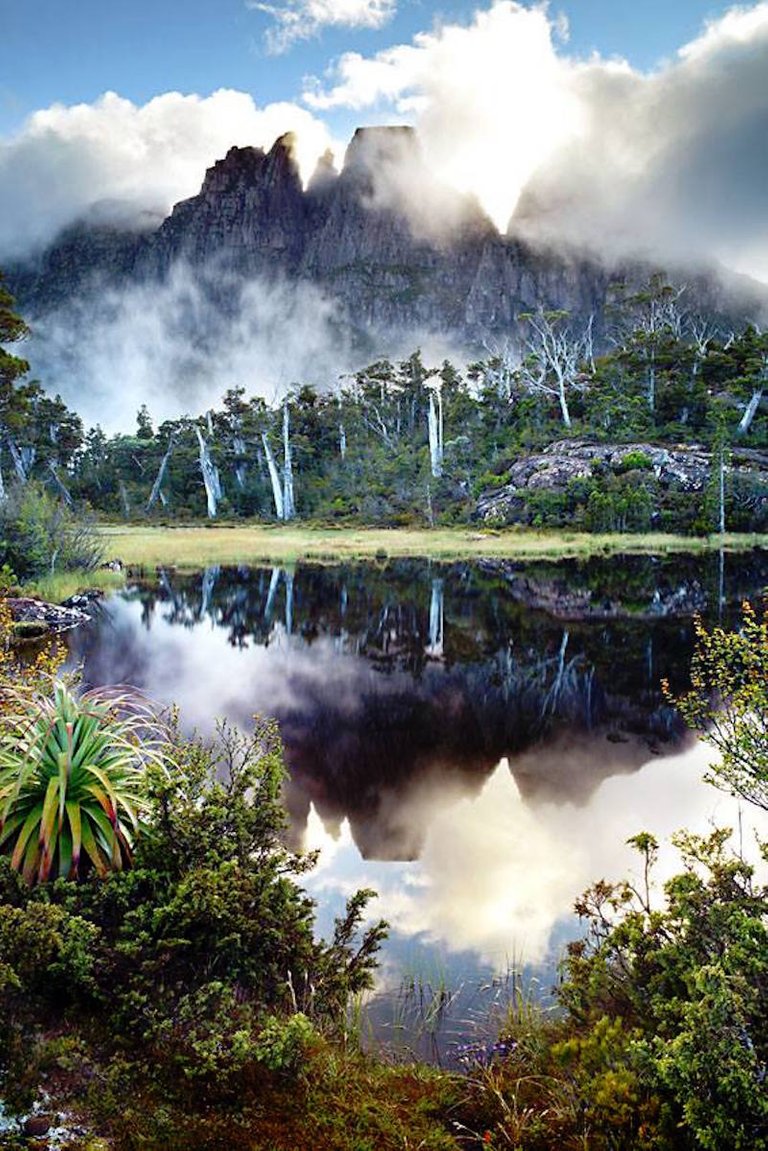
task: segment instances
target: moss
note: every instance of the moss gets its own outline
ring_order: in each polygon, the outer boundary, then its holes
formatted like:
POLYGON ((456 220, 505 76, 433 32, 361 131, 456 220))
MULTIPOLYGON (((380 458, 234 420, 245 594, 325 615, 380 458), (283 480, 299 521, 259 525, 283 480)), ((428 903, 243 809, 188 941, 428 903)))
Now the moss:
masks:
POLYGON ((39 638, 50 633, 51 629, 49 624, 43 620, 28 620, 13 622, 11 630, 12 636, 17 640, 23 640, 39 638))

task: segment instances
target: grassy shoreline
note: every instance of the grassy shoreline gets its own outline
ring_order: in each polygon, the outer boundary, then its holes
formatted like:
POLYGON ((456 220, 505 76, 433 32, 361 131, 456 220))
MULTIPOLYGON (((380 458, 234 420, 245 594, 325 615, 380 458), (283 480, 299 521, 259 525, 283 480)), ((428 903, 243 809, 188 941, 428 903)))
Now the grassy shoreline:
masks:
POLYGON ((294 563, 302 560, 327 563, 347 560, 420 557, 446 561, 477 558, 552 559, 595 555, 701 553, 725 548, 734 552, 768 547, 768 535, 747 534, 701 537, 687 537, 661 534, 635 535, 595 535, 573 532, 542 532, 531 530, 492 531, 479 528, 399 529, 349 528, 239 524, 166 527, 123 525, 101 525, 106 559, 118 559, 129 566, 173 566, 191 569, 218 563, 225 564, 260 562, 294 563))

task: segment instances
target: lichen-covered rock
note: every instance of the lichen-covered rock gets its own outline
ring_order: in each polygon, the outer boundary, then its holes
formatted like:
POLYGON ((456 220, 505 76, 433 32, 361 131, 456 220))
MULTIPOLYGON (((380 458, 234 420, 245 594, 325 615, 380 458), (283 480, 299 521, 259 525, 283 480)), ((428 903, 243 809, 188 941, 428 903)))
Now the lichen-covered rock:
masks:
POLYGON ((10 597, 6 600, 14 623, 35 624, 47 625, 47 631, 61 632, 78 626, 91 618, 89 614, 81 608, 50 604, 30 597, 10 597))
MULTIPOLYGON (((601 472, 620 473, 634 468, 652 475, 660 491, 675 490, 689 494, 704 493, 713 476, 712 452, 702 446, 693 444, 662 446, 644 442, 621 444, 595 443, 583 440, 560 440, 552 443, 541 451, 524 457, 511 465, 499 487, 481 494, 477 504, 478 519, 494 524, 512 522, 518 519, 525 505, 526 495, 538 491, 565 493, 572 481, 601 476, 601 472)), ((768 493, 768 454, 744 449, 734 449, 727 465, 731 476, 750 476, 764 482, 768 493)))
POLYGON ((482 559, 478 565, 486 572, 503 579, 510 596, 530 610, 541 611, 552 617, 563 621, 606 620, 627 618, 648 620, 671 617, 688 617, 707 608, 707 596, 700 582, 694 578, 682 578, 672 583, 663 579, 648 593, 643 602, 630 602, 625 598, 576 584, 565 575, 550 577, 529 573, 513 562, 501 559, 482 559))

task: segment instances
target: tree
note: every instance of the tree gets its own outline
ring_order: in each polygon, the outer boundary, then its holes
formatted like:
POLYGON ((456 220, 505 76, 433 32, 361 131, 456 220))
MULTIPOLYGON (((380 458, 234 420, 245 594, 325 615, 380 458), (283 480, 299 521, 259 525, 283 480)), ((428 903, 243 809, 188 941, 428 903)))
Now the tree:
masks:
POLYGON ((549 311, 539 308, 538 312, 522 314, 519 318, 526 323, 529 333, 523 352, 519 373, 524 389, 534 395, 544 394, 557 397, 563 422, 566 428, 572 427, 568 396, 575 388, 584 386, 591 371, 592 351, 592 317, 579 332, 570 323, 568 313, 563 311, 549 311))
MULTIPOLYGON (((15 429, 23 425, 26 418, 31 389, 20 386, 19 382, 29 371, 28 361, 9 353, 3 345, 14 344, 26 338, 30 332, 23 320, 14 312, 14 300, 3 284, 2 274, 0 274, 0 451, 15 429)), ((4 497, 4 483, 0 469, 0 498, 4 497)))
POLYGON ((686 287, 677 288, 668 283, 662 273, 655 273, 646 284, 632 292, 623 283, 617 286, 607 310, 612 316, 612 340, 628 358, 637 360, 642 366, 645 378, 645 393, 647 405, 651 412, 656 411, 657 393, 657 376, 661 358, 669 347, 678 343, 682 337, 685 318, 680 302, 686 287))
POLYGON ((147 440, 152 440, 154 433, 152 419, 146 404, 142 404, 137 413, 136 421, 137 423, 137 430, 136 434, 138 439, 147 440))
POLYGON ((720 756, 711 766, 708 779, 719 787, 768 811, 768 600, 761 617, 749 603, 744 603, 742 627, 733 633, 717 626, 710 633, 698 619, 695 626, 697 642, 691 669, 692 689, 675 702, 686 721, 720 756))
POLYGON ((729 383, 731 388, 743 393, 745 402, 744 412, 738 425, 738 435, 746 436, 749 432, 762 400, 768 378, 768 333, 762 331, 750 324, 739 337, 733 340, 725 350, 732 356, 737 367, 729 383))

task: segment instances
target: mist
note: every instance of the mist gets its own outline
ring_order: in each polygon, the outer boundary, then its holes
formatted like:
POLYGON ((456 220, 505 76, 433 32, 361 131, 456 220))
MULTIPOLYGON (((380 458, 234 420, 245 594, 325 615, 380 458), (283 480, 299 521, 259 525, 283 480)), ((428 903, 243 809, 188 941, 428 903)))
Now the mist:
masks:
POLYGON ((78 412, 86 424, 99 424, 107 433, 132 431, 139 406, 146 404, 156 424, 183 414, 195 415, 219 404, 227 388, 244 387, 247 395, 275 402, 296 382, 326 389, 352 361, 352 354, 338 321, 334 304, 312 285, 237 280, 224 274, 214 277, 218 296, 226 299, 226 311, 215 306, 205 277, 194 276, 183 263, 175 265, 166 280, 95 291, 34 319, 33 337, 25 349, 34 372, 78 412))

